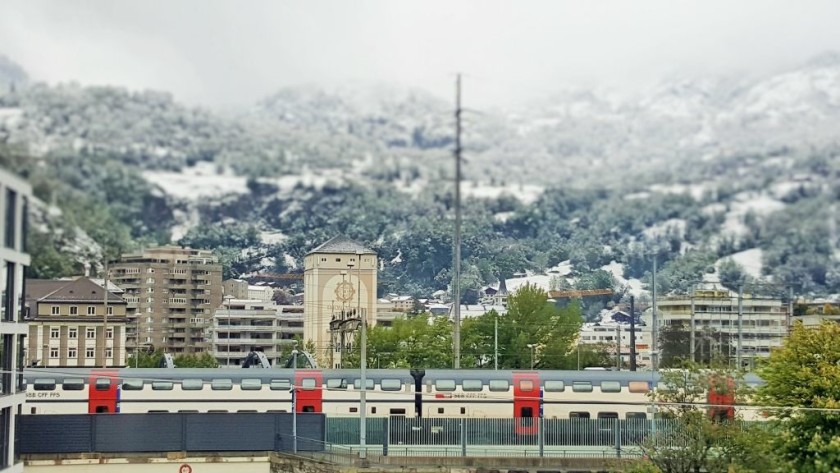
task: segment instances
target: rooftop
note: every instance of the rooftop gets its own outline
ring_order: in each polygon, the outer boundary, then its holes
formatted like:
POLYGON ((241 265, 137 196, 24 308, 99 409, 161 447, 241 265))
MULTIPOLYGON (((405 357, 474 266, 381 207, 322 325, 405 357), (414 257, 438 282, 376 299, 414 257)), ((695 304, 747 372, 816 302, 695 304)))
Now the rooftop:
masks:
POLYGON ((343 236, 336 236, 309 252, 308 254, 328 253, 333 254, 370 254, 377 255, 374 251, 355 241, 343 236))

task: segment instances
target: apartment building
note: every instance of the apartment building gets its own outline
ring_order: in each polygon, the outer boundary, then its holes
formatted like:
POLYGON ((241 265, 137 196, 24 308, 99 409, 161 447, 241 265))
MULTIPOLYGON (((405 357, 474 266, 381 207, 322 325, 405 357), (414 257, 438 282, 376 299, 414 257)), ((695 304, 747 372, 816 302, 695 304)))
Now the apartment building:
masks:
POLYGON ((254 299, 241 299, 225 298, 222 305, 214 311, 211 325, 208 330, 209 350, 221 366, 240 366, 248 354, 253 351, 262 352, 274 366, 281 365, 287 361, 296 338, 301 338, 303 334, 303 305, 275 305, 270 302, 254 299))
MULTIPOLYGON (((789 314, 788 306, 779 299, 759 297, 745 292, 740 299, 738 293, 725 288, 718 283, 712 282, 699 285, 688 294, 670 296, 657 299, 656 304, 658 315, 657 325, 660 329, 667 326, 679 326, 690 332, 692 317, 694 321, 696 346, 709 345, 714 347, 715 352, 734 363, 740 355, 743 367, 753 367, 756 358, 767 357, 772 349, 781 346, 788 332, 787 321, 789 314)), ((652 327, 652 311, 646 311, 644 317, 646 324, 652 327)))
POLYGON ((239 279, 231 279, 223 281, 223 293, 224 297, 230 297, 236 299, 244 300, 248 299, 253 300, 258 300, 266 302, 271 302, 274 297, 274 290, 272 287, 263 285, 250 285, 247 281, 239 279))
POLYGON ((23 354, 28 327, 25 319, 24 294, 24 274, 31 261, 26 247, 28 207, 32 201, 31 186, 19 177, 0 169, 0 251, 0 315, 0 472, 23 472, 23 466, 16 453, 14 444, 15 436, 16 416, 21 412, 25 398, 25 390, 21 374, 25 363, 23 354))
POLYGON ((85 277, 66 280, 27 280, 25 297, 29 323, 27 364, 31 366, 48 367, 125 367, 127 354, 125 346, 125 336, 127 303, 120 297, 108 291, 106 304, 106 292, 102 286, 85 277))
POLYGON ((220 307, 222 300, 222 267, 211 251, 165 246, 123 255, 109 270, 111 280, 125 291, 124 295, 129 311, 126 332, 128 349, 132 352, 150 346, 155 349, 161 348, 168 353, 202 353, 208 348, 204 331, 209 324, 215 308, 220 307))
MULTIPOLYGON (((629 314, 618 311, 613 313, 606 314, 599 322, 583 324, 579 333, 578 344, 583 345, 595 345, 603 347, 609 352, 615 355, 618 349, 622 365, 629 366, 631 357, 631 327, 629 323, 629 314)), ((650 328, 637 323, 632 330, 635 335, 636 363, 638 368, 645 368, 650 366, 651 360, 651 333, 650 328)))

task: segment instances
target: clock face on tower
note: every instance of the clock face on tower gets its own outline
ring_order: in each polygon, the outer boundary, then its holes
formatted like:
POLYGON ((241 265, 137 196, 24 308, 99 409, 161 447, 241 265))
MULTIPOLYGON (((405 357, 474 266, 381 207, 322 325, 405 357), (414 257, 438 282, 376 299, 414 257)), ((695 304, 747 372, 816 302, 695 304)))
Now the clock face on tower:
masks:
POLYGON ((337 300, 344 302, 348 302, 351 301, 355 293, 355 291, 352 284, 348 282, 344 281, 337 285, 335 292, 337 300))

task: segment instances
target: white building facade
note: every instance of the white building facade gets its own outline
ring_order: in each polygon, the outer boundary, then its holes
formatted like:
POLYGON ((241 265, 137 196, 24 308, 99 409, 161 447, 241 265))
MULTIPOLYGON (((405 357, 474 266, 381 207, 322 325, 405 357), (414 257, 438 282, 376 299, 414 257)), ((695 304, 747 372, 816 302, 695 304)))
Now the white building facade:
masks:
POLYGON ((32 191, 30 185, 17 176, 0 169, 0 247, 0 308, 0 361, 2 382, 0 388, 0 472, 23 472, 23 465, 16 456, 14 443, 15 435, 16 417, 23 407, 25 399, 25 388, 22 383, 22 361, 26 358, 22 355, 28 330, 24 305, 25 284, 24 277, 25 270, 30 264, 30 256, 27 252, 26 241, 28 208, 32 199, 32 191))

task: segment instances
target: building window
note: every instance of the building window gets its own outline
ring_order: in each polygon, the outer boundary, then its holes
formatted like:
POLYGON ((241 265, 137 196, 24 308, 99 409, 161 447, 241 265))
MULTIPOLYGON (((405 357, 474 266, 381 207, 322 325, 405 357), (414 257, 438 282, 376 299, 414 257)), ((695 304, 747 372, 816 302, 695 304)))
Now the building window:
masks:
POLYGON ((75 348, 68 348, 68 358, 73 359, 73 358, 77 358, 77 349, 75 348))
POLYGON ((70 308, 69 312, 71 316, 74 315, 78 315, 78 307, 76 306, 70 306, 70 308))
POLYGON ((52 306, 51 309, 51 315, 59 315, 60 313, 60 307, 58 306, 52 306))
POLYGON ((78 335, 78 330, 75 328, 70 328, 68 331, 68 339, 77 339, 78 335))
POLYGON ((152 287, 148 288, 147 289, 147 293, 154 293, 154 288, 152 287))
POLYGON ((112 306, 108 306, 107 309, 107 315, 114 315, 113 312, 114 307, 112 306))
POLYGON ((59 338, 60 337, 60 333, 59 328, 51 328, 50 331, 50 338, 55 339, 59 338))
POLYGON ((86 356, 88 358, 93 358, 95 355, 95 349, 93 348, 86 348, 86 352, 85 350, 86 356))
POLYGON ((87 315, 96 315, 96 307, 94 306, 88 306, 87 309, 87 315))
POLYGON ((15 231, 17 227, 16 222, 17 193, 11 189, 7 189, 6 196, 6 203, 5 226, 6 230, 5 239, 5 246, 8 248, 16 248, 16 235, 15 231))
POLYGON ((95 338, 96 334, 95 333, 95 328, 87 328, 86 331, 86 338, 95 338))
POLYGON ((58 358, 59 356, 59 348, 55 347, 51 347, 50 350, 50 358, 58 358))
POLYGON ((113 356, 113 349, 109 347, 108 346, 105 350, 105 357, 108 358, 112 358, 113 356))
POLYGON ((151 284, 155 283, 154 282, 154 278, 152 277, 150 277, 146 279, 146 283, 151 284))
POLYGON ((106 333, 106 338, 109 339, 113 339, 113 328, 108 328, 105 333, 106 333))

